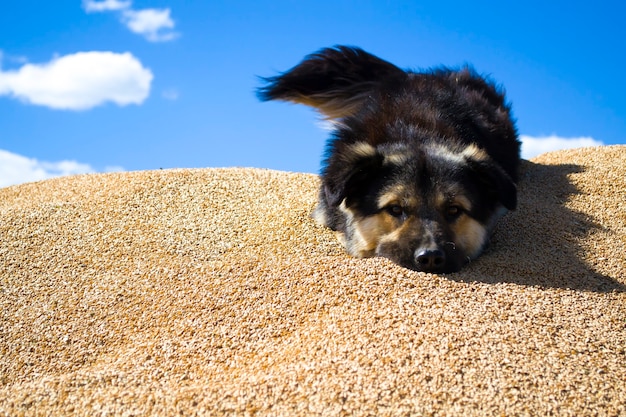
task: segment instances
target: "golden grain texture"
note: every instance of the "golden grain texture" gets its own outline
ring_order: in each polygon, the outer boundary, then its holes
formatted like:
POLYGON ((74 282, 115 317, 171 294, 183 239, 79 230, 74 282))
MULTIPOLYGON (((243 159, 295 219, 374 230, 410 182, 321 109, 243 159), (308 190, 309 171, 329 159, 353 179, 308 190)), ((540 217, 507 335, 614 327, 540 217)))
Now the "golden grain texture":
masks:
POLYGON ((78 176, 0 189, 0 415, 341 415, 575 416, 626 415, 626 147, 617 146, 548 153, 523 165, 519 209, 503 219, 486 254, 459 273, 439 276, 408 271, 383 259, 353 259, 344 254, 331 232, 315 224, 308 216, 316 201, 317 176, 253 169, 174 170, 78 176))

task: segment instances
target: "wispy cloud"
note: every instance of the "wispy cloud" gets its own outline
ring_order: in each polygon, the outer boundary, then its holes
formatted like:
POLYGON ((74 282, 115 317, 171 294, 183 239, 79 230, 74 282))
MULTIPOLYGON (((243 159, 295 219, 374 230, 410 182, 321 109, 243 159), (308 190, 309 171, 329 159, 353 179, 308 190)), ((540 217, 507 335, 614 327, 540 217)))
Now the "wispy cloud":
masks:
POLYGON ((145 68, 131 53, 121 53, 90 51, 57 57, 45 64, 25 64, 17 70, 9 71, 0 71, 0 96, 5 95, 17 98, 31 104, 66 110, 86 110, 107 102, 112 102, 118 105, 141 104, 148 97, 153 76, 152 72, 145 68))
POLYGON ((180 94, 178 90, 174 88, 170 88, 162 91, 162 97, 168 100, 173 101, 177 101, 180 96, 180 94))
POLYGON ((94 12, 115 11, 128 9, 131 5, 131 1, 107 0, 102 1, 84 0, 83 5, 84 9, 88 12, 94 12))
POLYGON ((5 51, 0 50, 0 68, 1 70, 4 61, 7 61, 11 63, 24 64, 25 64, 29 61, 26 57, 22 56, 8 55, 3 52, 5 51))
POLYGON ((551 151, 584 147, 602 146, 604 143, 591 137, 561 137, 554 135, 535 137, 524 135, 520 135, 520 139, 522 142, 522 158, 529 159, 540 154, 551 151))
MULTIPOLYGON (((66 160, 55 162, 40 161, 36 159, 23 156, 0 149, 0 187, 5 187, 18 184, 43 180, 56 177, 92 173, 97 171, 89 165, 70 160, 66 160)), ((121 167, 115 166, 105 168, 104 172, 115 172, 125 170, 121 167)))
POLYGON ((175 23, 171 16, 171 11, 169 8, 161 9, 152 8, 136 10, 131 8, 132 1, 106 0, 102 1, 86 0, 82 3, 84 8, 88 13, 95 12, 119 12, 120 21, 132 32, 142 36, 150 42, 161 42, 170 41, 180 36, 175 30, 175 23))

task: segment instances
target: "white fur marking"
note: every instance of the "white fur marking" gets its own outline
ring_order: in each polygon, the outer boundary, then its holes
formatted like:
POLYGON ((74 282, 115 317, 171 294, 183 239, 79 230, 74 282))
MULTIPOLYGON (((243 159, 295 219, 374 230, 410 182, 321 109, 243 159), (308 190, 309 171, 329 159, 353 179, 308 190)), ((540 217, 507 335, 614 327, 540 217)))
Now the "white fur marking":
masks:
POLYGON ((430 145, 429 148, 432 154, 456 163, 463 163, 467 159, 471 159, 481 161, 489 158, 487 154, 480 148, 473 144, 466 146, 463 150, 459 152, 447 146, 440 144, 436 145, 430 145))

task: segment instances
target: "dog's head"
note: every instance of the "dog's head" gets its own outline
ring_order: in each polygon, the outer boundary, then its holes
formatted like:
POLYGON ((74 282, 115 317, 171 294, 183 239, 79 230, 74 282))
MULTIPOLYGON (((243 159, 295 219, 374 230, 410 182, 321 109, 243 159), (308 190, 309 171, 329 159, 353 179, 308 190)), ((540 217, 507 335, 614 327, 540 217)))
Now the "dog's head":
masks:
POLYGON ((257 92, 262 100, 284 100, 313 106, 335 124, 336 129, 328 146, 328 156, 322 174, 321 199, 315 215, 318 220, 343 234, 344 245, 353 256, 385 256, 404 266, 422 271, 443 272, 455 271, 480 253, 487 241, 496 219, 507 210, 516 207, 516 172, 519 155, 519 143, 504 97, 495 87, 469 69, 455 71, 443 69, 421 74, 403 70, 360 49, 340 46, 323 50, 305 58, 299 65, 278 76, 265 79, 268 85, 257 92))
POLYGON ((412 148, 404 143, 375 147, 362 142, 343 148, 341 156, 344 169, 335 171, 326 177, 322 192, 326 206, 338 208, 345 216, 344 230, 346 248, 351 255, 360 257, 382 256, 410 269, 433 272, 455 272, 470 260, 479 255, 488 241, 495 222, 506 211, 516 207, 516 187, 507 174, 480 149, 471 145, 442 146, 435 143, 412 148))

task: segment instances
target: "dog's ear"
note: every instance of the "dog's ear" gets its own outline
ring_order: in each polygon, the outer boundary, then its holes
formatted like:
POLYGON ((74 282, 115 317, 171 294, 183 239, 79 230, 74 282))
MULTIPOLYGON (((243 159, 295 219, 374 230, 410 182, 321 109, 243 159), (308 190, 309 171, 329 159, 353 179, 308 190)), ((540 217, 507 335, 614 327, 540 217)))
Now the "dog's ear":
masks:
POLYGON ((346 149, 339 150, 329 162, 325 170, 323 188, 327 204, 332 207, 338 207, 345 199, 348 206, 352 205, 355 196, 365 195, 367 191, 367 187, 371 185, 373 179, 379 175, 383 166, 384 156, 376 150, 373 146, 363 143, 347 145, 346 149))
POLYGON ((485 159, 468 159, 467 162, 478 180, 481 187, 491 194, 496 196, 503 206, 509 210, 515 210, 517 206, 517 186, 511 178, 499 165, 489 158, 485 159))
POLYGON ((330 119, 339 119, 354 114, 362 103, 379 83, 395 78, 403 79, 407 75, 404 71, 394 65, 364 51, 358 48, 343 46, 338 46, 334 48, 326 48, 308 56, 299 64, 286 72, 274 77, 261 78, 267 85, 258 89, 257 94, 262 101, 275 100, 281 100, 304 104, 314 107, 330 119))

